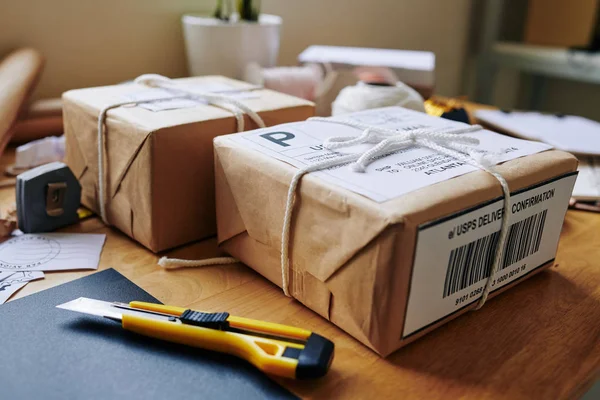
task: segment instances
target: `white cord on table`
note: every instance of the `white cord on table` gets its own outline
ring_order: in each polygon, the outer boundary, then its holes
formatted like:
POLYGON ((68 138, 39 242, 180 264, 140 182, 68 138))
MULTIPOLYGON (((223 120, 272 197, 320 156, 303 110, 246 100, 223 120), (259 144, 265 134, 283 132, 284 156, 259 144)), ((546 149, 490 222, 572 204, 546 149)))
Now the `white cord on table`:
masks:
POLYGON ((195 267, 201 267, 215 265, 224 265, 231 264, 239 262, 238 260, 232 257, 218 257, 201 260, 192 260, 173 258, 163 257, 159 260, 158 265, 166 269, 186 268, 195 267))

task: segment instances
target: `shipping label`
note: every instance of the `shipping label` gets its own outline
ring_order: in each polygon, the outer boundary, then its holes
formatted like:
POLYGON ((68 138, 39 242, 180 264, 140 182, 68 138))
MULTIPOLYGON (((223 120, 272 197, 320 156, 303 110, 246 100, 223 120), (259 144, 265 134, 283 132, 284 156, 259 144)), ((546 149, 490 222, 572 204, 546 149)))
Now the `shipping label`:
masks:
MULTIPOLYGON (((442 219, 421 225, 418 229, 416 247, 403 332, 403 337, 408 337, 479 300, 490 273, 494 254, 498 243, 503 214, 503 198, 473 208, 442 219)), ((554 259, 565 214, 576 177, 574 173, 523 190, 511 195, 509 231, 505 242, 503 259, 492 281, 492 292, 528 274, 554 259)))
MULTIPOLYGON (((378 202, 383 202, 427 186, 477 170, 477 168, 451 157, 421 146, 409 146, 373 161, 364 173, 354 172, 347 166, 338 166, 312 173, 327 181, 353 191, 378 202)), ((315 121, 304 121, 251 131, 229 136, 229 140, 300 168, 326 160, 338 158, 351 153, 362 153, 374 144, 362 144, 335 151, 328 150, 322 146, 325 139, 336 136, 359 136, 362 132, 358 129, 346 125, 315 121)), ((397 107, 390 107, 355 113, 334 119, 353 120, 364 124, 394 129, 399 131, 426 127, 437 128, 464 127, 464 124, 430 116, 422 113, 397 107)), ((468 134, 480 140, 480 144, 476 148, 482 152, 492 152, 498 155, 497 161, 502 162, 550 149, 552 147, 542 143, 526 141, 502 135, 486 130, 468 134)))
MULTIPOLYGON (((191 108, 208 104, 206 100, 200 96, 194 96, 193 93, 188 94, 178 91, 171 91, 167 89, 157 88, 147 88, 123 95, 125 101, 130 100, 133 102, 138 102, 137 107, 143 108, 155 112, 178 109, 191 108)), ((221 94, 238 100, 243 99, 258 98, 258 93, 251 91, 241 90, 225 83, 211 82, 206 83, 186 84, 179 83, 183 90, 194 92, 205 92, 216 94, 221 94)))

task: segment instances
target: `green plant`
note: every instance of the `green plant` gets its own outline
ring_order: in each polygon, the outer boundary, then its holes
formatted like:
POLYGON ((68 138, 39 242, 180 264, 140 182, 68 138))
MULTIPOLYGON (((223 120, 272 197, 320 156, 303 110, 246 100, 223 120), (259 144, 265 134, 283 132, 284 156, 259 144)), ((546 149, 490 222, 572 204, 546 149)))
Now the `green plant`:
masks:
POLYGON ((254 22, 258 21, 260 13, 260 0, 237 0, 237 10, 234 9, 233 4, 233 0, 217 0, 216 8, 213 14, 214 17, 224 21, 229 21, 234 19, 234 15, 241 20, 254 22))
POLYGON ((248 21, 258 21, 259 16, 260 12, 260 0, 238 0, 237 6, 237 10, 240 17, 240 19, 248 21))

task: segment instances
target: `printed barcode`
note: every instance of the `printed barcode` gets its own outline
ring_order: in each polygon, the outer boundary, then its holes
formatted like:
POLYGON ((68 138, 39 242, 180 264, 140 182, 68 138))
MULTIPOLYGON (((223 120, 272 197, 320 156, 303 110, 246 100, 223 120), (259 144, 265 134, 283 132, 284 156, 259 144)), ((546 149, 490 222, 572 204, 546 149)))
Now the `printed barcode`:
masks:
MULTIPOLYGON (((500 231, 494 233, 454 249, 450 253, 443 293, 444 298, 489 277, 494 255, 500 231)), ((508 232, 504 253, 504 259, 499 269, 503 269, 535 253, 539 250, 547 213, 547 209, 511 225, 508 232)))

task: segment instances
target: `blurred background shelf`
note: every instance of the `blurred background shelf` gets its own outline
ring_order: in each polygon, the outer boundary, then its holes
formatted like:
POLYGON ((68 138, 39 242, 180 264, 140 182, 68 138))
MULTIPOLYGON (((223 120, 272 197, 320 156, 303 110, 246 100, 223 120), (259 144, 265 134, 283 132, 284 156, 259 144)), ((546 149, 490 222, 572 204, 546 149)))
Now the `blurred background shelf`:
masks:
POLYGON ((544 76, 562 78, 591 83, 600 84, 600 54, 555 47, 540 46, 509 42, 496 42, 492 47, 490 56, 494 62, 500 65, 517 69, 527 72, 544 76))
MULTIPOLYGON (((489 0, 481 3, 475 29, 478 33, 476 52, 474 98, 477 102, 499 105, 498 93, 506 92, 507 87, 515 87, 517 95, 513 97, 512 106, 526 109, 572 113, 577 109, 575 113, 598 119, 590 105, 600 92, 595 85, 600 84, 600 53, 578 50, 573 48, 597 47, 600 37, 599 0, 582 0, 578 2, 570 2, 562 0, 530 0, 526 2, 511 0, 489 0), (512 74, 513 79, 505 79, 508 73, 512 74)), ((504 103, 502 107, 512 107, 504 103)))

